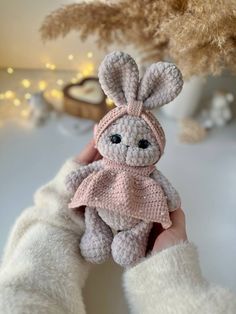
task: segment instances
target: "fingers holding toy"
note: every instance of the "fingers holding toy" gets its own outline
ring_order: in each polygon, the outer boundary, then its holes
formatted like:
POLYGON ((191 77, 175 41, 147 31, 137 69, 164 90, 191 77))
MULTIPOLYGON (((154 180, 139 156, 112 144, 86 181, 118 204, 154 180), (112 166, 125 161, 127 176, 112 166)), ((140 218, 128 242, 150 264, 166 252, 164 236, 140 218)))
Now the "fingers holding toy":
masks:
POLYGON ((76 162, 84 164, 88 164, 94 161, 101 159, 101 156, 98 151, 95 147, 95 142, 93 138, 86 146, 79 155, 76 156, 75 159, 76 162))
POLYGON ((84 166, 77 170, 73 171, 69 174, 67 176, 65 182, 68 191, 72 193, 73 192, 74 193, 77 189, 80 184, 83 180, 85 178, 94 170, 95 170, 93 165, 91 164, 95 161, 97 161, 102 158, 98 151, 95 147, 95 143, 93 138, 86 146, 82 151, 82 152, 75 157, 74 161, 84 165, 84 166))
POLYGON ((160 232, 156 239, 152 250, 154 252, 158 252, 162 250, 180 243, 188 240, 186 232, 185 215, 182 209, 178 209, 170 213, 170 217, 172 222, 172 226, 169 228, 161 232, 158 230, 160 232))
POLYGON ((184 211, 180 208, 170 213, 170 217, 172 222, 172 224, 171 228, 177 228, 179 230, 185 231, 186 234, 186 224, 184 211))

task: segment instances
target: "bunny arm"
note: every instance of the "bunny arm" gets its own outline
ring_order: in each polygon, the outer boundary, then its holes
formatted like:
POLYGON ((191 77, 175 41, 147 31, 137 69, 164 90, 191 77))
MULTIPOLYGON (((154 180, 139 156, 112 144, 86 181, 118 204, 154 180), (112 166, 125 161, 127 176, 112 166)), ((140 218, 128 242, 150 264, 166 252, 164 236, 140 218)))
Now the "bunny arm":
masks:
POLYGON ((72 171, 66 178, 65 184, 66 183, 67 190, 71 192, 75 192, 78 187, 84 179, 92 173, 98 171, 102 169, 102 163, 100 159, 99 161, 95 161, 87 165, 81 167, 77 170, 76 171, 72 171))
POLYGON ((175 189, 167 179, 159 170, 155 169, 151 176, 157 183, 159 183, 165 194, 167 198, 167 202, 169 209, 170 212, 180 208, 181 204, 181 202, 180 197, 178 193, 175 189))

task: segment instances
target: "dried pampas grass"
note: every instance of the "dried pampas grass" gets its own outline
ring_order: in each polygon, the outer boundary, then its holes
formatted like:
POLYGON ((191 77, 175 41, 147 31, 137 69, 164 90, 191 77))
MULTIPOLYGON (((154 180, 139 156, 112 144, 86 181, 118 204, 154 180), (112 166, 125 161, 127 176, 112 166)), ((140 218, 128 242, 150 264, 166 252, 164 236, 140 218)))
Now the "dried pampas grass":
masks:
POLYGON ((73 4, 62 7, 48 15, 45 19, 40 30, 43 40, 51 40, 66 35, 73 30, 78 31, 82 39, 86 39, 89 35, 96 34, 98 39, 98 45, 104 47, 115 42, 126 44, 131 43, 145 53, 145 59, 152 61, 160 59, 170 59, 176 63, 182 71, 185 77, 196 75, 218 74, 225 68, 236 72, 236 0, 136 0, 132 1, 124 0, 114 4, 110 4, 98 2, 73 4))

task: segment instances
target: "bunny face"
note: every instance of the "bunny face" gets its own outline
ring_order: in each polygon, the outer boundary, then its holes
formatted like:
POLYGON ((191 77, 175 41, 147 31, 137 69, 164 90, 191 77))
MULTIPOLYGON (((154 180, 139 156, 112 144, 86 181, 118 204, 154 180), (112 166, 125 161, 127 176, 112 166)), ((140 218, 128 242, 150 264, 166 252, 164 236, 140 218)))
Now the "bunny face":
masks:
POLYGON ((126 115, 118 119, 107 128, 102 134, 97 144, 97 147, 102 156, 114 161, 121 163, 124 163, 130 166, 144 166, 151 165, 157 162, 161 155, 160 149, 156 139, 152 132, 150 128, 142 118, 126 115))
POLYGON ((114 103, 117 108, 110 111, 106 115, 100 122, 96 130, 95 139, 96 145, 102 156, 114 161, 132 166, 144 166, 151 165, 158 161, 164 150, 165 142, 164 133, 156 118, 148 111, 166 104, 173 100, 178 95, 182 88, 183 82, 181 73, 175 65, 167 62, 160 62, 150 65, 140 81, 138 68, 135 62, 128 54, 121 52, 113 52, 106 56, 100 66, 98 75, 101 86, 104 92, 114 103))

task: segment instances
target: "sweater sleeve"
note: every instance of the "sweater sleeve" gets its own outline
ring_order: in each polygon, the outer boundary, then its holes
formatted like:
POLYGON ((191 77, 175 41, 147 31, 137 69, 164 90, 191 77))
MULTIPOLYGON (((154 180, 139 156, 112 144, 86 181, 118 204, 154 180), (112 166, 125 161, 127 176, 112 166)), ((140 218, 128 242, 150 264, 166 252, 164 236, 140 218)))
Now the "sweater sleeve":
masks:
POLYGON ((211 313, 218 314, 232 314, 236 313, 236 296, 229 291, 220 287, 208 283, 202 276, 198 259, 197 251, 194 245, 189 243, 183 243, 164 250, 146 259, 142 262, 134 267, 126 271, 124 275, 124 285, 132 313, 139 314, 143 313, 148 314, 207 314, 211 313))
POLYGON ((13 227, 6 246, 0 270, 0 313, 8 314, 25 314, 56 313, 60 314, 75 313, 85 313, 81 290, 85 282, 88 272, 88 265, 80 258, 78 242, 81 235, 84 229, 82 214, 74 217, 68 210, 68 205, 71 195, 67 191, 65 185, 65 177, 72 171, 78 169, 79 165, 69 159, 62 168, 54 179, 36 192, 34 206, 23 211, 13 227))

